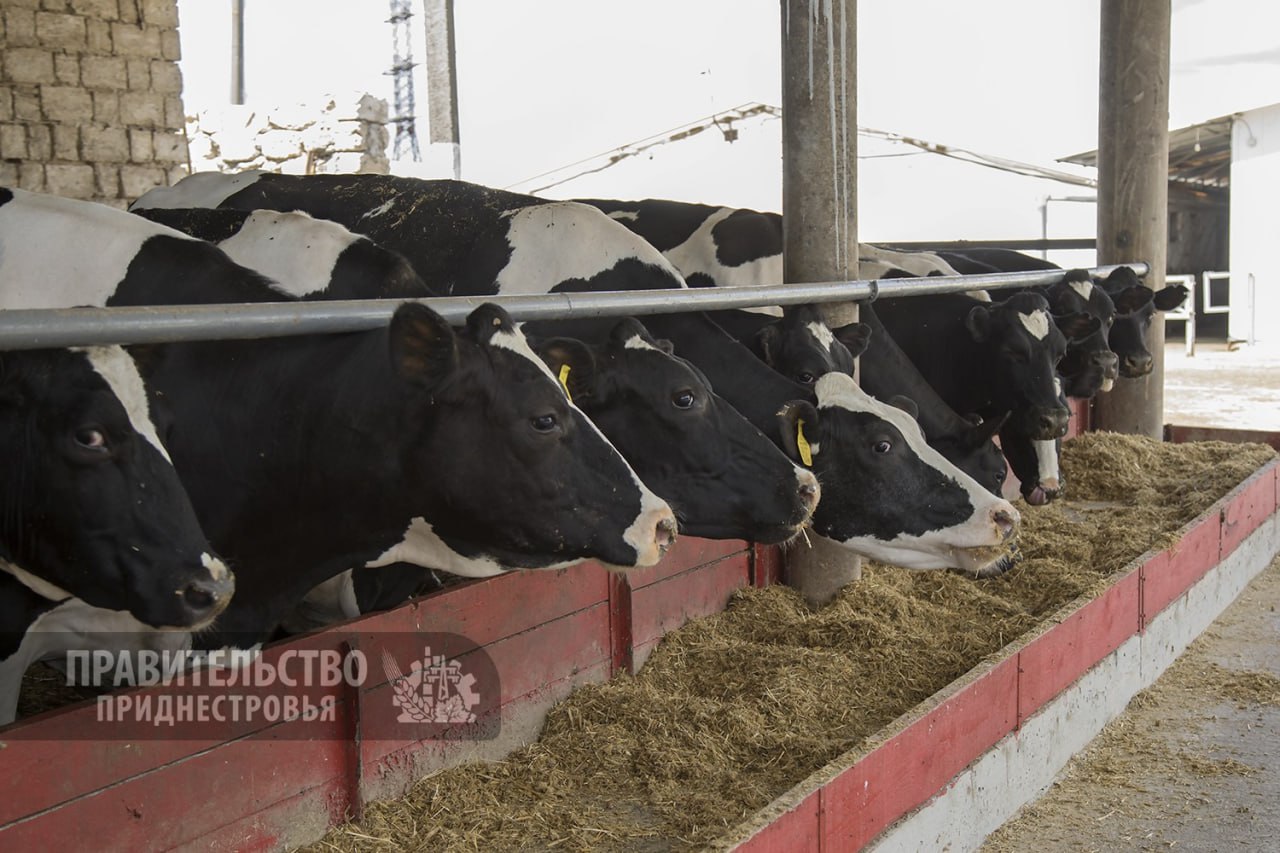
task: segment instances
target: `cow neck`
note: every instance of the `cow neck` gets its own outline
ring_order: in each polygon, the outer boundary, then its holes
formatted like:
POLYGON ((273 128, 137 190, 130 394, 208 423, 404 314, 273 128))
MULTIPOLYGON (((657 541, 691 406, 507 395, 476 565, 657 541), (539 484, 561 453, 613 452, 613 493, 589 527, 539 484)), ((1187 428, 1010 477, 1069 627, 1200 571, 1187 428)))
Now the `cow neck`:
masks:
POLYGON ((715 393, 727 401, 766 435, 773 436, 776 432, 777 413, 786 402, 793 400, 815 401, 812 389, 789 380, 763 363, 748 349, 702 313, 681 313, 646 317, 646 325, 655 336, 671 340, 675 346, 675 352, 698 367, 708 378, 715 393))
POLYGON ((925 379, 880 321, 870 305, 864 306, 859 319, 872 328, 867 347, 861 357, 860 386, 874 397, 884 400, 895 395, 903 395, 915 402, 919 411, 918 422, 925 435, 932 437, 948 436, 967 431, 971 426, 937 392, 925 379))

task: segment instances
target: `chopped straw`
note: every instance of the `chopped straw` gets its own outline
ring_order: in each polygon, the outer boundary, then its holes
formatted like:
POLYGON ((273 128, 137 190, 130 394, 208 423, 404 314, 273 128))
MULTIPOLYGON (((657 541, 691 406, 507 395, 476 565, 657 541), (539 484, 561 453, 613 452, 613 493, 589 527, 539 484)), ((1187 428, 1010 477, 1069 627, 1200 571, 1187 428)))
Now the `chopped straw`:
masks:
POLYGON ((695 620, 666 636, 639 675, 581 688, 549 713, 540 739, 499 762, 468 764, 434 774, 416 785, 404 799, 369 805, 363 823, 335 828, 313 850, 456 849, 483 850, 684 850, 703 846, 798 782, 1030 630, 1080 596, 1097 594, 1117 571, 1149 549, 1171 544, 1179 528, 1276 455, 1268 446, 1211 442, 1177 445, 1117 434, 1088 433, 1063 444, 1066 497, 1044 508, 1024 508, 1019 565, 1001 577, 981 580, 953 572, 914 573, 872 564, 828 606, 814 612, 788 587, 739 590, 723 613, 695 620))

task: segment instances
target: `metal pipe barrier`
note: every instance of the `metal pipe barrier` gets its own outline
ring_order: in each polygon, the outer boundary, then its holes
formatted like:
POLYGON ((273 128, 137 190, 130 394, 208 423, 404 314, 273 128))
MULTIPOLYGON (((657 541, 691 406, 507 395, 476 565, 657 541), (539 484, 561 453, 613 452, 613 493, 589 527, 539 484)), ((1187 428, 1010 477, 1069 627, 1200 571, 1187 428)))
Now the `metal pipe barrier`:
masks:
MULTIPOLYGON (((772 305, 780 306, 833 301, 869 301, 881 296, 893 297, 1054 284, 1064 276, 1064 269, 1026 272, 776 285, 501 296, 295 302, 60 309, 10 309, 0 311, 0 350, 30 349, 117 344, 144 344, 231 339, 246 339, 365 331, 386 324, 398 306, 407 301, 421 301, 456 326, 481 303, 497 303, 519 321, 637 315, 735 309, 772 305)), ((1089 273, 1102 278, 1120 266, 1130 266, 1139 277, 1148 274, 1149 265, 1141 262, 1092 268, 1089 273)))

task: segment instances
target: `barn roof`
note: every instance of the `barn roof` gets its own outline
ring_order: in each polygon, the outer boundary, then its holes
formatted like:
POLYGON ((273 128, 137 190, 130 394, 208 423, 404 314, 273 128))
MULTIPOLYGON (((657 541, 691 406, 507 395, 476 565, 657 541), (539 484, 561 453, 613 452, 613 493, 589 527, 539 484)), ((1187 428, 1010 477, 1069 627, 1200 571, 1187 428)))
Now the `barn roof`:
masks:
MULTIPOLYGON (((1169 132, 1169 180, 1180 182, 1194 188, 1225 188, 1229 186, 1231 158, 1231 133, 1234 120, 1241 113, 1233 113, 1169 132)), ((1097 149, 1060 158, 1058 162, 1067 162, 1094 167, 1098 166, 1097 149)))

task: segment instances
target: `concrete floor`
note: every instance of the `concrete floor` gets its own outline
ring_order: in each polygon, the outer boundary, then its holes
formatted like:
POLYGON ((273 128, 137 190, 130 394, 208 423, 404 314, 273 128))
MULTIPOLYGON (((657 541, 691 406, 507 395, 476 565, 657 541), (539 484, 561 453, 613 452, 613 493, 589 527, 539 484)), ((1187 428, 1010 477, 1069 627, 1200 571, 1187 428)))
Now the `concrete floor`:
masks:
MULTIPOLYGON (((1150 690, 1136 697, 1127 710, 1059 774, 1053 788, 989 838, 981 853, 1066 853, 1182 850, 1209 853, 1232 851, 1280 851, 1280 614, 1280 561, 1279 557, 1150 690)), ((1191 358, 1177 336, 1165 348, 1165 424, 1280 431, 1280 347, 1242 347, 1231 351, 1223 341, 1200 340, 1191 358)))

